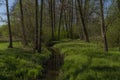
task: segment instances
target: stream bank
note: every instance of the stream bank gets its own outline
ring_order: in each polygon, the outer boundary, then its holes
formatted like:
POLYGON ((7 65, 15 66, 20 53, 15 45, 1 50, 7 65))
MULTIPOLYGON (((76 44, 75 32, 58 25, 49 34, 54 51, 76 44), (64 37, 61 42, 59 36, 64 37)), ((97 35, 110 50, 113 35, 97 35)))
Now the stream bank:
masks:
POLYGON ((42 76, 42 80, 57 80, 57 78, 59 75, 60 70, 64 62, 64 58, 62 54, 61 54, 59 49, 58 48, 50 47, 47 49, 51 52, 51 56, 50 57, 43 65, 44 71, 43 69, 42 76))

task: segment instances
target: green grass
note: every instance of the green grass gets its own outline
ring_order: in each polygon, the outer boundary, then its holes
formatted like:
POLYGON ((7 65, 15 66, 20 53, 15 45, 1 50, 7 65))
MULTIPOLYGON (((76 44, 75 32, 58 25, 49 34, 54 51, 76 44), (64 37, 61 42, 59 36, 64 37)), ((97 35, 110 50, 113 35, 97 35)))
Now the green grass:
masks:
POLYGON ((120 80, 120 52, 112 49, 107 53, 103 52, 103 49, 101 45, 93 43, 86 43, 82 41, 76 40, 74 41, 73 41, 62 43, 57 44, 53 47, 59 48, 61 50, 61 54, 65 55, 64 56, 64 64, 61 70, 61 72, 59 76, 59 80, 120 80))
MULTIPOLYGON (((9 43, 5 42, 0 42, 0 50, 4 50, 8 48, 9 43)), ((21 42, 14 42, 13 44, 15 48, 21 48, 22 46, 21 42)))
MULTIPOLYGON (((60 43, 55 45, 54 47, 58 49, 60 49, 62 55, 64 55, 64 65, 62 66, 58 80, 120 80, 120 52, 113 48, 107 53, 103 52, 103 48, 102 48, 101 44, 91 43, 86 43, 83 41, 75 40, 73 41, 63 41, 60 43)), ((8 44, 9 43, 3 42, 5 43, 1 42, 0 45, 0 80, 34 80, 43 73, 40 72, 43 70, 42 64, 49 58, 50 54, 50 52, 46 49, 44 48, 43 52, 41 54, 37 53, 34 53, 28 50, 24 49, 22 49, 22 46, 20 42, 14 42, 14 47, 16 48, 10 49, 7 48, 8 44)))
POLYGON ((43 62, 49 58, 50 52, 46 49, 45 48, 41 54, 37 53, 34 53, 27 50, 20 48, 22 47, 21 43, 17 42, 16 43, 15 41, 14 46, 16 48, 10 49, 7 48, 8 44, 9 43, 0 43, 0 80, 28 80, 32 79, 33 80, 35 79, 42 74, 41 71, 43 70, 42 65, 43 62))

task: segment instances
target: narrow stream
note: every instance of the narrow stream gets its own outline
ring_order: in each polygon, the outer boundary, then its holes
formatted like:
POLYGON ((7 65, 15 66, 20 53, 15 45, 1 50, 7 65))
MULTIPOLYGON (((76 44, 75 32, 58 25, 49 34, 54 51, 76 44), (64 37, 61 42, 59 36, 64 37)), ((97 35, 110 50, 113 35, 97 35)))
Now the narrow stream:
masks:
POLYGON ((57 80, 57 78, 59 75, 59 71, 63 64, 64 60, 64 58, 62 54, 61 55, 59 49, 51 47, 50 49, 49 47, 49 51, 53 54, 50 56, 50 58, 44 65, 43 77, 42 80, 57 80))

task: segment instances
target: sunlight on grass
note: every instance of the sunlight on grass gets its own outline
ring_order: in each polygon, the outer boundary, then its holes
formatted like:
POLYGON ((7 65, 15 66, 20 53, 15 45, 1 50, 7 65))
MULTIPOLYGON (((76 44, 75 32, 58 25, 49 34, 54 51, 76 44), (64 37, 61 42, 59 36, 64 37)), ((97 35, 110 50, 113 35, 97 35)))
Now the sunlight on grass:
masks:
MULTIPOLYGON (((0 50, 4 50, 8 48, 9 43, 5 42, 0 42, 0 50)), ((13 42, 14 47, 13 45, 13 47, 17 48, 21 48, 22 46, 21 42, 13 42)))
POLYGON ((118 51, 117 51, 110 49, 111 50, 107 53, 104 52, 102 47, 101 46, 101 45, 93 43, 84 43, 86 42, 75 40, 77 41, 72 41, 64 43, 56 44, 54 47, 60 48, 61 52, 64 56, 65 57, 64 60, 64 64, 61 70, 61 72, 60 77, 59 75, 60 80, 120 80, 119 76, 120 74, 120 52, 118 51))

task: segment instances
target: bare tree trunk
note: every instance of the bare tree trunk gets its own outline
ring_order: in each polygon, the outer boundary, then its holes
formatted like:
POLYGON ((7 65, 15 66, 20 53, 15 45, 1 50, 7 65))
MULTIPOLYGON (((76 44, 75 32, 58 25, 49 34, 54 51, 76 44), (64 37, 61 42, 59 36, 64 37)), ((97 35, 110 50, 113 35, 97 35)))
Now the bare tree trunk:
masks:
POLYGON ((41 0, 41 8, 40 21, 40 34, 39 39, 38 52, 40 52, 41 54, 42 50, 42 28, 43 24, 42 26, 43 20, 42 21, 43 15, 43 0, 41 0))
POLYGON ((36 19, 35 17, 36 21, 36 25, 35 38, 35 50, 39 49, 38 48, 38 0, 35 0, 36 12, 36 19))
POLYGON ((71 13, 70 20, 71 21, 70 24, 70 35, 72 40, 73 38, 73 11, 74 1, 72 0, 70 3, 71 7, 70 12, 71 13))
POLYGON ((71 38, 71 2, 72 1, 68 0, 68 20, 69 32, 69 38, 71 38))
POLYGON ((53 0, 53 21, 54 27, 54 31, 55 33, 56 23, 56 0, 53 0))
MULTIPOLYGON (((75 4, 76 12, 76 25, 78 26, 80 23, 80 18, 78 17, 80 17, 78 9, 77 0, 75 0, 75 4)), ((84 40, 83 31, 82 27, 79 27, 79 38, 80 40, 84 40)))
POLYGON ((66 29, 66 37, 69 38, 69 34, 68 27, 67 14, 67 13, 64 9, 64 18, 66 29))
POLYGON ((73 9, 74 11, 74 0, 72 0, 71 3, 71 31, 70 29, 71 33, 70 31, 71 35, 71 39, 73 39, 73 23, 74 13, 73 9))
POLYGON ((119 12, 120 12, 120 0, 117 0, 119 12))
POLYGON ((62 20, 63 8, 63 4, 64 0, 62 0, 61 3, 60 16, 59 20, 58 33, 58 40, 60 40, 60 35, 61 37, 60 33, 61 34, 60 30, 61 32, 61 24, 62 20))
POLYGON ((23 41, 25 46, 29 45, 28 44, 27 42, 25 29, 24 22, 23 11, 22 0, 19 1, 20 6, 21 18, 21 24, 23 36, 23 41))
POLYGON ((51 26, 52 32, 51 30, 52 34, 52 42, 54 39, 54 24, 53 11, 53 0, 49 0, 49 4, 50 10, 49 9, 51 21, 51 26))
POLYGON ((101 19, 101 32, 103 40, 104 46, 105 53, 106 52, 108 52, 108 45, 106 37, 105 25, 104 18, 103 5, 103 0, 100 0, 100 7, 101 19))
POLYGON ((6 7, 7 15, 8 25, 9 37, 9 44, 8 48, 13 48, 12 37, 11 25, 10 20, 9 9, 8 0, 6 0, 6 7))
POLYGON ((70 11, 69 4, 70 6, 69 0, 67 0, 66 3, 67 5, 65 9, 66 9, 66 15, 65 13, 66 17, 67 27, 68 32, 67 30, 67 38, 70 38, 70 11))
POLYGON ((85 37, 86 42, 89 42, 89 38, 88 33, 86 27, 85 21, 82 9, 82 4, 81 6, 80 0, 77 0, 79 9, 80 15, 81 20, 83 29, 84 35, 84 39, 85 37))
POLYGON ((79 22, 79 15, 78 8, 77 1, 75 0, 75 4, 76 12, 76 23, 78 26, 79 22))

